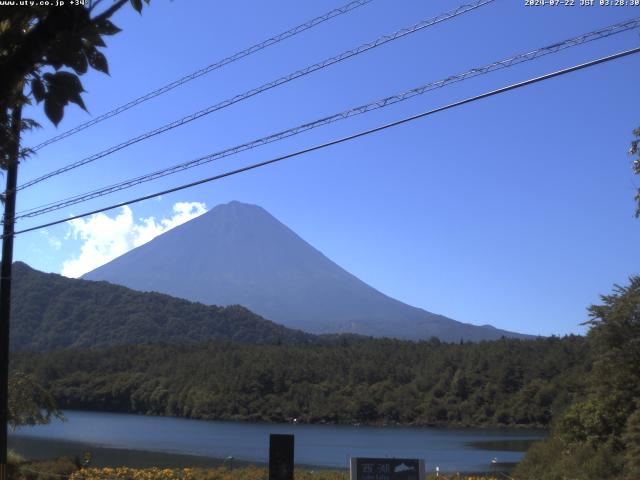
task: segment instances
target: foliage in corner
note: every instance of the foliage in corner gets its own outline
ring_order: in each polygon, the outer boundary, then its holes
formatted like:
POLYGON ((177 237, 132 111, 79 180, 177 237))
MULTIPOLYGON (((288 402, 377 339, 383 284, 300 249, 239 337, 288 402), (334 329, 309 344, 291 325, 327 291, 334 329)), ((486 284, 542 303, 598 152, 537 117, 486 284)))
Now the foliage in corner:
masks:
POLYGON ((516 470, 517 479, 558 480, 569 478, 578 478, 587 480, 630 479, 640 479, 640 376, 640 277, 631 277, 628 287, 615 286, 613 294, 602 296, 602 304, 589 307, 590 318, 588 340, 594 356, 593 367, 588 377, 588 393, 583 400, 573 403, 555 425, 550 439, 533 447, 516 470))
MULTIPOLYGON (((629 151, 630 155, 637 157, 633 160, 632 165, 633 170, 636 175, 640 175, 640 128, 636 128, 633 132, 635 138, 631 143, 630 149, 629 151)), ((635 198, 636 202, 636 209, 635 214, 636 218, 640 218, 640 188, 638 188, 636 194, 635 198)))
MULTIPOLYGON (((1 9, 0 14, 0 121, 0 168, 6 169, 9 161, 9 153, 15 142, 10 126, 11 112, 17 108, 33 102, 42 103, 47 116, 56 126, 62 120, 65 107, 71 102, 86 110, 82 95, 84 89, 79 77, 87 72, 90 68, 109 74, 107 58, 98 48, 105 47, 104 37, 116 34, 121 30, 110 21, 111 16, 129 1, 139 13, 142 9, 142 0, 118 0, 99 14, 94 13, 101 0, 96 0, 91 7, 77 6, 54 7, 38 5, 1 9)), ((24 120, 22 130, 38 126, 32 120, 24 120)))
MULTIPOLYGON (((104 0, 96 0, 87 7, 80 5, 67 5, 63 8, 46 5, 37 2, 0 9, 0 169, 17 168, 16 162, 30 154, 28 149, 20 149, 19 140, 21 132, 39 127, 38 123, 30 119, 21 119, 22 107, 33 102, 43 103, 45 114, 56 126, 62 120, 65 107, 71 102, 86 110, 82 95, 84 89, 79 77, 91 68, 108 74, 108 63, 106 57, 98 48, 106 46, 103 37, 116 34, 121 30, 110 21, 110 17, 129 1, 140 14, 142 7, 142 0, 116 0, 98 14, 95 10, 104 0)), ((62 418, 62 414, 57 408, 52 396, 29 375, 14 371, 9 380, 8 421, 11 426, 30 425, 49 422, 52 417, 62 418)), ((0 201, 4 203, 8 193, 0 193, 0 201)))
POLYGON ((49 423, 52 418, 64 419, 61 411, 59 411, 51 394, 38 383, 33 376, 19 371, 13 371, 9 378, 8 421, 9 425, 13 428, 24 425, 33 425, 49 423))

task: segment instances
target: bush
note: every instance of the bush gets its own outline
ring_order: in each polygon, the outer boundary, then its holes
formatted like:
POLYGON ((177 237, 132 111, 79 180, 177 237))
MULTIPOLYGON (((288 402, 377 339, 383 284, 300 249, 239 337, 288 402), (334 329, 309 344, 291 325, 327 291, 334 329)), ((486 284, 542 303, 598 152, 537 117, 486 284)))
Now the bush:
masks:
MULTIPOLYGON (((59 480, 69 478, 79 469, 78 465, 71 459, 67 457, 62 457, 52 460, 33 462, 29 462, 22 459, 12 464, 10 461, 9 476, 9 480, 59 480)), ((16 454, 15 459, 23 458, 16 454)))

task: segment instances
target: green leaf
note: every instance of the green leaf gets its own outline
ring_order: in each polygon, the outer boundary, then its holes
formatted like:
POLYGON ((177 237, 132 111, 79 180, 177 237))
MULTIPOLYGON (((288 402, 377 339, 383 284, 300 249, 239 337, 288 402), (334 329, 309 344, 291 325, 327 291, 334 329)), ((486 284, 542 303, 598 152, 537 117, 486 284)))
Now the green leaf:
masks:
POLYGON ((52 44, 48 52, 49 60, 58 64, 62 64, 71 67, 79 73, 85 73, 88 67, 86 61, 81 54, 83 46, 81 38, 76 34, 68 33, 61 33, 52 44))
POLYGON ((135 10, 139 13, 141 13, 142 9, 142 0, 130 0, 131 4, 135 10))
POLYGON ((109 20, 104 19, 96 22, 95 25, 95 31, 102 35, 113 35, 120 32, 122 30, 117 27, 109 20))
POLYGON ((32 119, 27 118, 22 120, 21 125, 21 131, 27 131, 42 128, 40 124, 36 121, 32 119))
POLYGON ((48 95, 44 102, 44 109, 47 116, 53 123, 57 126, 63 117, 64 109, 64 104, 59 102, 59 100, 51 95, 48 95))
POLYGON ((44 98, 45 96, 45 88, 40 78, 37 77, 32 80, 31 85, 32 92, 35 99, 39 104, 44 98))
POLYGON ((73 103, 74 103, 84 110, 87 111, 87 109, 81 96, 78 92, 73 94, 69 95, 68 100, 73 103))
POLYGON ((99 33, 95 31, 89 30, 83 35, 84 41, 90 45, 94 46, 105 47, 106 45, 99 33))
POLYGON ((55 73, 49 83, 54 83, 61 86, 68 90, 80 91, 78 92, 84 91, 82 85, 81 81, 79 80, 78 76, 70 72, 60 71, 55 73))
POLYGON ((104 73, 109 74, 107 60, 105 56, 95 48, 91 48, 87 54, 88 61, 91 66, 95 69, 104 73))
POLYGON ((82 84, 79 79, 78 76, 73 73, 64 71, 60 71, 53 74, 45 74, 44 77, 48 84, 48 89, 53 95, 58 97, 65 102, 72 97, 84 91, 82 84))
POLYGON ((58 117, 57 110, 57 104, 63 109, 70 102, 75 103, 86 111, 86 107, 80 94, 84 91, 82 84, 77 75, 73 73, 65 71, 59 71, 54 74, 48 73, 43 75, 48 87, 45 102, 45 110, 50 118, 56 123, 54 119, 58 117), (49 111, 47 111, 47 104, 49 104, 49 111), (51 115, 48 114, 51 110, 51 115))
POLYGON ((63 62, 57 57, 52 54, 49 54, 46 58, 46 59, 51 66, 56 70, 58 70, 63 66, 63 62))
POLYGON ((73 68, 75 72, 81 75, 87 72, 88 68, 88 63, 87 59, 82 50, 77 50, 69 59, 67 63, 69 67, 73 68))

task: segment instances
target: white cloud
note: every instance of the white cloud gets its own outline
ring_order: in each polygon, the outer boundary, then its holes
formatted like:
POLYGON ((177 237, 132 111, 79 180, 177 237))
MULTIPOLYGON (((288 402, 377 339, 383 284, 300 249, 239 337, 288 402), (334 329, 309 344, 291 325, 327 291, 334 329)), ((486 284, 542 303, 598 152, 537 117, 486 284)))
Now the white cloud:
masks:
POLYGON ((52 235, 45 229, 43 229, 42 231, 41 229, 41 234, 47 239, 49 246, 55 250, 60 250, 62 246, 62 242, 56 236, 52 235))
POLYGON ((80 253, 63 263, 61 274, 68 277, 76 278, 151 240, 157 236, 206 212, 206 204, 198 202, 179 202, 174 204, 172 216, 156 221, 155 217, 141 218, 135 223, 131 207, 123 206, 121 211, 114 219, 101 212, 86 219, 77 219, 68 222, 70 229, 65 238, 79 240, 83 242, 80 249, 80 253))

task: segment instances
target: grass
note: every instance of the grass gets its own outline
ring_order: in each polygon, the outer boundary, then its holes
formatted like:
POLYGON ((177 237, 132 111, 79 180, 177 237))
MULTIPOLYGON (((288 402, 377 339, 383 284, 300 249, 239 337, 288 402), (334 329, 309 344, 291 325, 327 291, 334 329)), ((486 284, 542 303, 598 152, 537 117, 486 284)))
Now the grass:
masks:
MULTIPOLYGON (((13 473, 9 476, 9 480, 268 480, 268 469, 264 467, 249 466, 238 468, 232 470, 226 467, 208 468, 194 468, 172 469, 149 468, 141 469, 124 467, 112 468, 79 468, 77 462, 67 458, 59 458, 55 460, 40 462, 27 462, 18 455, 13 454, 13 473)), ((295 480, 349 480, 349 472, 342 470, 322 470, 296 469, 294 473, 295 480)), ((441 475, 437 480, 505 480, 490 476, 456 474, 452 476, 441 475)), ((430 475, 424 480, 436 480, 435 476, 430 475)))
MULTIPOLYGON (((71 476, 69 480, 185 480, 268 480, 268 469, 249 466, 232 470, 223 467, 204 469, 142 469, 120 468, 87 469, 79 471, 71 476)), ((315 470, 295 469, 294 476, 296 480, 349 480, 349 475, 347 471, 327 470, 315 470)), ((457 475, 446 477, 441 475, 438 480, 500 480, 494 477, 457 475)), ((436 479, 434 476, 429 476, 426 480, 436 479)))
POLYGON ((16 465, 24 462, 26 460, 21 455, 16 452, 12 450, 8 450, 7 455, 7 463, 10 465, 16 465))

